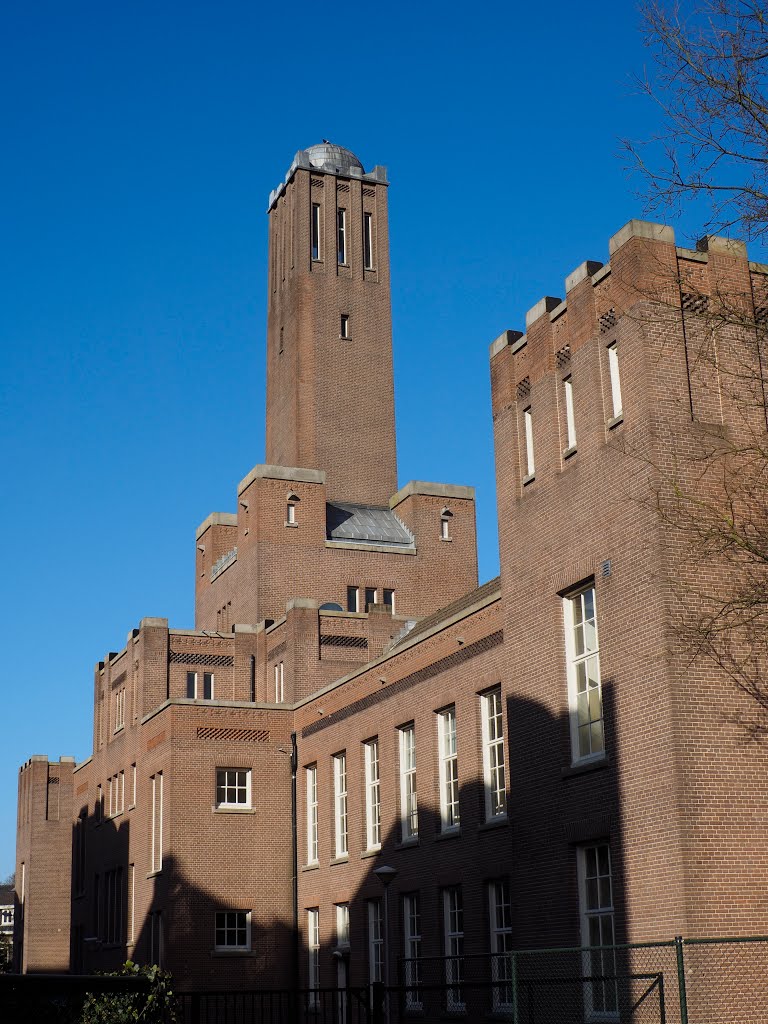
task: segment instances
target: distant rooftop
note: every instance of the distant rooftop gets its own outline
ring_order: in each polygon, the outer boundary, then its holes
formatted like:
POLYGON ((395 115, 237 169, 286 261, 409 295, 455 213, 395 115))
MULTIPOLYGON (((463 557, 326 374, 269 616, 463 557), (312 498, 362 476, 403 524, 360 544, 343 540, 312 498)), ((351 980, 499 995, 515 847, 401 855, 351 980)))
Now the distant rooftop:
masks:
POLYGON ((337 502, 330 503, 326 503, 326 531, 328 540, 414 547, 415 538, 390 508, 337 502))

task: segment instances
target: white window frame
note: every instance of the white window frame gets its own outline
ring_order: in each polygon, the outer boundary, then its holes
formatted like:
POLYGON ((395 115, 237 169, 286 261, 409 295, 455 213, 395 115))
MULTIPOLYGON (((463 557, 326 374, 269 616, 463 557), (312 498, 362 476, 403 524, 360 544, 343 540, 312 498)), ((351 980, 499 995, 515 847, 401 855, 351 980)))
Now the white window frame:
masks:
POLYGON ((216 785, 215 804, 218 809, 251 809, 251 770, 246 768, 226 767, 220 767, 216 769, 215 781, 216 785), (224 799, 219 799, 222 789, 224 799), (234 793, 235 799, 227 799, 234 793), (242 793, 244 799, 239 799, 242 793))
MULTIPOLYGON (((463 960, 464 950, 463 906, 461 887, 455 886, 443 890, 443 921, 446 985, 460 985, 463 980, 464 968, 463 960)), ((446 992, 446 1006, 449 1013, 463 1013, 467 1008, 460 988, 448 988, 446 992)))
POLYGON ((311 258, 313 262, 322 260, 321 245, 321 205, 313 202, 311 214, 311 258))
POLYGON ((421 966, 420 962, 422 937, 421 932, 421 919, 418 893, 410 893, 403 896, 404 957, 405 979, 406 988, 405 995, 405 1003, 407 1010, 417 1012, 423 1009, 422 993, 418 990, 421 983, 421 966))
POLYGON ((214 922, 214 949, 221 952, 234 951, 251 951, 251 911, 239 910, 227 910, 225 911, 216 911, 214 922), (245 934, 245 944, 237 942, 237 933, 243 930, 242 924, 237 920, 232 923, 231 918, 240 918, 241 914, 244 918, 245 934), (226 941, 230 932, 235 934, 235 942, 226 941), (224 932, 224 943, 219 942, 220 932, 224 932))
POLYGON ((333 755, 334 816, 334 852, 336 860, 348 856, 348 803, 346 750, 333 755))
POLYGON ((274 670, 275 703, 284 703, 284 664, 282 661, 274 664, 274 670))
POLYGON ((529 479, 535 477, 535 464, 533 435, 532 406, 528 406, 523 412, 524 439, 525 441, 525 479, 529 479))
POLYGON ((125 727, 125 705, 126 689, 123 688, 117 691, 115 699, 115 723, 114 732, 116 733, 125 727))
POLYGON ((336 918, 336 944, 338 949, 347 950, 350 948, 350 916, 348 903, 335 904, 336 918))
POLYGON ((295 503, 289 501, 286 506, 286 525, 296 525, 296 510, 295 503))
POLYGON ((492 980, 500 983, 492 989, 493 1010, 497 1012, 506 1012, 511 1008, 513 1001, 511 985, 513 967, 511 955, 513 949, 511 888, 508 879, 499 879, 489 883, 488 889, 489 899, 490 943, 492 958, 492 980))
POLYGON ((347 212, 346 208, 339 207, 337 210, 337 259, 338 265, 344 266, 348 265, 347 252, 347 212))
POLYGON ((411 722, 399 728, 400 807, 401 839, 403 843, 412 842, 418 838, 418 813, 416 759, 415 725, 411 722))
POLYGON ((308 908, 307 913, 307 940, 308 962, 308 1006, 313 1007, 319 1006, 319 995, 317 990, 319 986, 320 950, 320 931, 319 908, 308 908))
POLYGON ((369 980, 370 984, 383 981, 384 956, 383 904, 381 899, 367 900, 368 936, 368 956, 369 980))
POLYGON ((307 865, 313 865, 319 862, 318 806, 317 775, 317 763, 306 767, 306 828, 307 850, 307 865))
POLYGON ((374 248, 373 225, 373 212, 363 211, 363 244, 364 266, 365 270, 374 270, 374 248))
POLYGON ((566 429, 566 451, 569 452, 576 448, 577 443, 573 397, 573 387, 572 376, 567 376, 563 381, 566 429))
POLYGON ((378 736, 364 742, 365 800, 366 850, 376 850, 381 848, 381 793, 379 747, 378 736))
POLYGON ((340 330, 339 335, 340 339, 347 340, 350 338, 350 318, 349 314, 340 314, 340 330))
POLYGON ((590 583, 567 595, 563 599, 572 757, 572 762, 576 764, 605 757, 605 728, 600 669, 599 642, 597 623, 595 583, 590 583), (591 602, 592 616, 588 615, 591 602))
POLYGON ((617 419, 623 416, 623 405, 621 391, 619 360, 617 343, 613 342, 607 349, 609 377, 611 392, 612 414, 612 419, 617 419))
POLYGON ((162 871, 163 849, 163 815, 164 811, 163 788, 163 772, 158 772, 150 778, 151 786, 151 806, 152 810, 150 835, 151 843, 151 872, 156 873, 162 871))
MULTIPOLYGON (((591 978, 615 975, 617 970, 615 950, 595 948, 604 946, 611 947, 615 946, 615 922, 613 900, 612 864, 608 839, 584 845, 577 850, 581 935, 581 943, 585 950, 582 956, 582 967, 585 976, 591 978)), ((585 1018, 589 1021, 615 1021, 619 1020, 618 1005, 618 989, 616 980, 584 981, 585 1018)))
POLYGON ((201 673, 189 671, 187 673, 187 695, 188 699, 213 700, 215 693, 215 678, 214 673, 208 672, 201 673), (205 696, 206 684, 206 680, 210 680, 210 696, 205 696), (200 675, 202 675, 202 696, 200 696, 200 675), (190 687, 193 692, 193 696, 189 698, 190 687), (192 687, 189 686, 192 679, 192 687))
POLYGON ((506 772, 504 742, 504 725, 501 689, 500 685, 480 695, 485 811, 486 821, 498 821, 507 819, 506 772))
POLYGON ((438 713, 439 779, 441 832, 457 831, 460 827, 460 805, 458 771, 458 759, 456 721, 456 710, 454 705, 438 713))

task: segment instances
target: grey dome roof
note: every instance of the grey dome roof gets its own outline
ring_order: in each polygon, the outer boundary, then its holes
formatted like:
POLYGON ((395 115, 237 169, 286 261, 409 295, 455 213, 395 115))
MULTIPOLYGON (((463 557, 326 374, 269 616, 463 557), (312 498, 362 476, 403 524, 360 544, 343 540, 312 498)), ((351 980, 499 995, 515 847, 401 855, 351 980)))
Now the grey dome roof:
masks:
POLYGON ((326 141, 309 147, 305 151, 312 166, 318 169, 338 173, 346 174, 352 172, 363 174, 364 169, 361 161, 349 150, 326 141))

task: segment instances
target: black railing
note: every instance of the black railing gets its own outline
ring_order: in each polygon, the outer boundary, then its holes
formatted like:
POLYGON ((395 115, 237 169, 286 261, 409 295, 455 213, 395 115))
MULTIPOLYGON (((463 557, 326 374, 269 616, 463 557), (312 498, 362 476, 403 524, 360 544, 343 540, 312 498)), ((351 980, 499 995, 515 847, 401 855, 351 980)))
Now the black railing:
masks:
POLYGON ((103 975, 94 976, 47 974, 26 974, 22 975, 0 975, 0 1019, 3 1024, 78 1024, 82 1016, 84 1004, 90 994, 138 995, 149 995, 150 983, 146 978, 103 975))

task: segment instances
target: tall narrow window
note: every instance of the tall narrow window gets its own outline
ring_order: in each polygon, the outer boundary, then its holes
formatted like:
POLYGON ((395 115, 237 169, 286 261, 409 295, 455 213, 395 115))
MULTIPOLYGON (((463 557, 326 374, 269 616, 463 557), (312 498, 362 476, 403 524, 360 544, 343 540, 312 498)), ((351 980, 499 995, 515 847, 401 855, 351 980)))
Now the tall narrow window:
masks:
POLYGON ((453 887, 443 891, 443 908, 445 967, 447 992, 446 993, 447 1007, 448 1012, 463 1012, 465 1007, 461 985, 463 980, 464 968, 463 958, 464 948, 463 907, 461 888, 453 887))
POLYGON ((378 982, 383 980, 383 957, 384 941, 382 900, 368 900, 368 944, 369 978, 370 983, 378 982))
POLYGON ((364 261, 364 269, 368 270, 373 269, 373 215, 369 212, 364 212, 363 217, 363 239, 364 261))
POLYGON ((513 967, 510 954, 513 948, 512 941, 512 912, 510 886, 507 880, 491 882, 489 889, 489 903, 491 938, 492 967, 491 976, 494 982, 499 982, 492 990, 494 1011, 503 1011, 511 1007, 513 1000, 513 993, 511 984, 513 967))
POLYGON ((344 339, 348 339, 350 335, 349 323, 350 319, 348 314, 341 314, 340 319, 340 338, 344 339))
POLYGON ((135 939, 135 864, 129 864, 128 885, 129 885, 128 902, 128 930, 127 939, 128 943, 133 943, 135 939))
POLYGON ((599 663, 599 650, 596 624, 595 591, 594 584, 564 599, 564 604, 572 752, 573 761, 578 761, 603 755, 605 748, 603 713, 599 663))
POLYGON ((438 714, 439 760, 440 807, 441 815, 441 830, 445 832, 458 828, 460 823, 458 769, 455 708, 452 707, 438 714))
POLYGON ((311 237, 311 256, 312 260, 316 261, 320 259, 320 229, 321 220, 319 204, 312 204, 311 237))
POLYGON ((357 587, 349 586, 347 588, 347 611, 355 613, 359 611, 359 590, 357 587))
POLYGON ((202 678, 202 689, 200 686, 199 674, 195 672, 187 672, 187 698, 192 699, 197 699, 212 700, 214 693, 214 675, 211 673, 203 673, 202 678))
POLYGON ((135 763, 131 765, 131 806, 136 807, 137 791, 137 771, 135 763))
POLYGON ((616 418, 621 416, 623 412, 620 382, 619 363, 617 346, 615 343, 608 347, 608 360, 612 405, 612 417, 616 418))
POLYGON ((275 703, 284 703, 284 664, 282 661, 274 665, 274 681, 275 703))
POLYGON ((376 588, 366 587, 365 590, 365 612, 369 611, 369 606, 374 605, 377 600, 377 593, 376 588))
POLYGON ((350 926, 349 903, 336 904, 336 940, 337 946, 343 949, 349 947, 350 943, 350 926))
POLYGON ((212 700, 214 695, 214 675, 211 673, 203 673, 203 699, 208 700, 212 700))
POLYGON ((400 738, 400 790, 401 812, 401 838, 404 843, 418 837, 418 825, 416 769, 415 730, 413 723, 403 727, 399 730, 400 738))
POLYGON ((566 451, 576 448, 576 434, 573 399, 573 387, 571 377, 567 377, 563 382, 566 424, 566 451))
POLYGON ((197 673, 193 672, 187 672, 187 699, 195 699, 197 694, 197 673))
POLYGON ((346 209, 340 208, 337 212, 337 245, 338 263, 342 265, 347 263, 346 238, 346 209))
POLYGON ((610 1014, 618 1014, 618 1000, 615 950, 593 947, 611 947, 615 944, 611 865, 609 845, 605 842, 583 847, 578 852, 582 945, 586 947, 583 965, 584 974, 591 980, 584 982, 585 1007, 588 1020, 600 1013, 601 1019, 610 1014))
POLYGON ((151 821, 151 837, 150 868, 152 872, 160 871, 162 867, 163 829, 163 773, 159 772, 151 777, 152 814, 151 821))
POLYGON ((163 920, 162 911, 149 912, 150 963, 162 968, 164 964, 164 947, 163 920))
POLYGON ((296 525, 296 512, 295 505, 289 502, 286 506, 286 525, 296 525))
POLYGON ((312 765, 306 769, 306 818, 307 840, 307 864, 316 864, 319 858, 318 849, 318 805, 317 782, 317 765, 312 765))
POLYGON ((116 732, 124 728, 125 722, 125 699, 126 691, 124 687, 116 693, 115 700, 115 724, 114 731, 116 732))
POLYGON ((319 917, 319 908, 312 908, 307 911, 307 937, 308 959, 308 987, 310 991, 308 997, 309 1006, 317 1006, 319 1002, 319 995, 316 991, 319 987, 320 930, 319 917))
POLYGON ((525 454, 525 478, 534 477, 535 471, 533 436, 532 411, 530 406, 524 412, 525 454))
POLYGON ((384 588, 382 593, 383 603, 384 605, 389 607, 393 615, 395 612, 395 593, 393 589, 388 589, 384 588))
POLYGON ((443 508, 441 513, 440 528, 440 539, 444 541, 450 541, 451 539, 450 528, 453 515, 451 511, 447 508, 443 508))
POLYGON ((371 850, 381 848, 381 815, 380 792, 379 759, 379 750, 378 739, 374 738, 364 744, 365 782, 366 839, 367 849, 371 850))
POLYGON ((485 808, 486 821, 504 818, 506 813, 505 761, 504 756, 502 702, 500 686, 481 696, 481 706, 485 808))
POLYGON ((404 949, 405 1004, 408 1009, 416 1011, 422 1009, 422 995, 420 990, 421 980, 421 925, 419 903, 419 897, 416 892, 403 897, 404 949))
POLYGON ((348 823, 347 800, 347 777, 346 752, 341 752, 333 757, 334 807, 334 851, 336 859, 348 855, 348 823))

